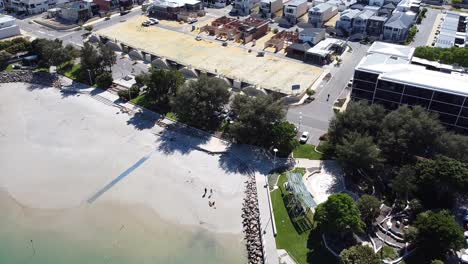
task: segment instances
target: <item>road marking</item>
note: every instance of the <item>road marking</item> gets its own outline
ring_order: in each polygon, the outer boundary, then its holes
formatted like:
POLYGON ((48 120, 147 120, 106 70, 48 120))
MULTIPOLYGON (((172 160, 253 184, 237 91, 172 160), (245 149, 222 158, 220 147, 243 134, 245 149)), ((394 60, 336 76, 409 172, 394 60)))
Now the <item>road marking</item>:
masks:
POLYGON ((120 174, 119 176, 110 182, 91 197, 86 201, 91 204, 92 203, 96 201, 97 199, 114 186, 124 178, 126 177, 139 167, 150 158, 155 151, 152 151, 143 157, 139 160, 133 165, 120 174))

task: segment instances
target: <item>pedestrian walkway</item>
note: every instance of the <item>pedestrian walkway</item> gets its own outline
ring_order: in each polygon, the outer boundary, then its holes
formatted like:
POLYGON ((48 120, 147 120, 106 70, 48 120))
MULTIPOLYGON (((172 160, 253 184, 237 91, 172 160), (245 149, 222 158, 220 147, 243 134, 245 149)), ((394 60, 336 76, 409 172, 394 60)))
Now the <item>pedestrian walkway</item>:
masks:
POLYGON ((281 263, 290 264, 297 264, 288 253, 286 250, 282 249, 279 249, 277 250, 279 258, 281 262, 281 263))

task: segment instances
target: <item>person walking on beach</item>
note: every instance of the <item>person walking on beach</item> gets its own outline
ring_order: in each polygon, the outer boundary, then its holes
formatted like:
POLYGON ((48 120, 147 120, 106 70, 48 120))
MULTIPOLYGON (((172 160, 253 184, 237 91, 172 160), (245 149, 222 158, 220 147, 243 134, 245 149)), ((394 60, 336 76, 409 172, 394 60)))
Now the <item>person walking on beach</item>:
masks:
POLYGON ((325 101, 329 101, 330 95, 329 93, 327 96, 327 100, 325 101))
POLYGON ((206 196, 207 192, 207 188, 204 189, 204 195, 203 193, 202 198, 204 198, 206 196))

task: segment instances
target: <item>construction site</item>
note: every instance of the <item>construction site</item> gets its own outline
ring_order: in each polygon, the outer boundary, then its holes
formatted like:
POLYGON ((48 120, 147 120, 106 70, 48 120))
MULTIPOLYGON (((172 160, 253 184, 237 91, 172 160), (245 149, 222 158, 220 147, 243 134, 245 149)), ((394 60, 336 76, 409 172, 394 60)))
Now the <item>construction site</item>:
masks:
MULTIPOLYGON (((156 67, 161 68, 181 70, 186 75, 195 78, 200 74, 204 73, 225 79, 233 88, 256 88, 287 95, 301 95, 308 89, 321 77, 323 70, 319 67, 288 58, 281 54, 264 50, 264 43, 268 42, 273 34, 268 30, 268 21, 251 17, 241 21, 233 18, 221 17, 213 20, 198 29, 193 31, 164 26, 141 27, 141 24, 147 17, 141 16, 126 21, 105 29, 98 31, 95 40, 105 43, 115 50, 127 53, 133 58, 146 61, 156 67)), ((275 47, 275 51, 285 48, 288 42, 296 41, 296 36, 287 34, 279 40, 270 41, 267 46, 275 47)))

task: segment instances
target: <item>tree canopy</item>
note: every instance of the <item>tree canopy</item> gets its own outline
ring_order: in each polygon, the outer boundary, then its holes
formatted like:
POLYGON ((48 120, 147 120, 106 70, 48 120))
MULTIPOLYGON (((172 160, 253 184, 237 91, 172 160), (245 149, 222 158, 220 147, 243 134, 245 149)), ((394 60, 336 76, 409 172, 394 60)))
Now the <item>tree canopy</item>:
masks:
POLYGON ((172 97, 171 101, 171 105, 179 120, 195 127, 213 129, 218 122, 218 119, 214 112, 221 111, 226 104, 228 103, 230 95, 228 89, 229 88, 225 81, 218 78, 210 78, 205 75, 201 75, 198 80, 189 81, 186 85, 181 86, 177 92, 176 96, 172 97))
POLYGON ((420 46, 422 47, 417 47, 415 51, 414 56, 432 61, 438 61, 442 63, 451 65, 453 64, 457 64, 464 67, 468 67, 468 47, 460 47, 444 48, 432 47, 420 46))
POLYGON ((383 160, 381 156, 380 151, 376 144, 373 141, 372 137, 361 135, 355 132, 350 132, 352 133, 346 135, 342 141, 343 142, 336 145, 336 155, 337 159, 346 171, 351 172, 359 169, 363 169, 364 171, 369 172, 375 168, 381 167, 383 160))
POLYGON ((341 263, 346 264, 380 264, 381 262, 378 256, 376 255, 371 247, 363 245, 356 245, 344 250, 340 253, 341 263))
POLYGON ((81 81, 90 82, 94 83, 96 78, 96 77, 100 75, 106 71, 110 71, 112 66, 116 61, 116 56, 114 52, 110 48, 106 46, 101 44, 97 48, 91 44, 85 41, 80 53, 81 71, 81 75, 80 77, 81 81))
POLYGON ((76 53, 71 45, 63 46, 62 40, 57 39, 53 40, 43 39, 35 39, 31 44, 31 51, 39 57, 39 64, 46 67, 53 66, 58 66, 73 59, 76 55, 76 53))
POLYGON ((165 70, 152 68, 149 73, 140 76, 137 81, 141 82, 147 86, 147 99, 149 100, 154 104, 158 105, 159 108, 164 108, 168 106, 170 97, 175 96, 178 90, 185 82, 185 78, 179 71, 175 70, 165 70))
POLYGON ((299 144, 298 140, 296 138, 297 133, 296 131, 296 127, 292 124, 286 121, 275 122, 274 124, 270 133, 271 133, 272 143, 271 141, 272 146, 278 149, 280 156, 285 156, 295 149, 299 144))
POLYGON ((318 228, 324 232, 329 233, 340 234, 342 235, 351 232, 358 233, 362 233, 365 227, 365 223, 360 219, 360 212, 354 200, 347 194, 340 193, 331 195, 328 197, 327 201, 317 206, 314 216, 314 220, 316 223, 318 228))
POLYGON ((439 157, 433 160, 419 160, 414 167, 414 180, 411 179, 417 188, 413 194, 422 201, 426 208, 451 208, 452 205, 457 194, 468 194, 468 165, 464 163, 445 157, 439 157))
POLYGON ((272 96, 268 95, 264 95, 255 97, 251 97, 239 94, 233 100, 231 108, 238 117, 236 121, 230 127, 229 132, 234 139, 240 143, 252 144, 266 147, 270 147, 273 141, 271 132, 275 123, 283 120, 285 116, 285 110, 281 102, 274 100, 272 96))
POLYGON ((434 212, 428 211, 430 212, 421 213, 417 218, 414 225, 417 229, 415 241, 416 246, 423 252, 425 252, 424 257, 428 260, 439 258, 443 260, 449 249, 458 250, 464 246, 464 240, 463 231, 452 215, 448 211, 434 212))
POLYGON ((380 205, 382 204, 375 196, 369 195, 362 195, 358 200, 357 202, 357 206, 360 212, 361 216, 361 218, 363 221, 367 226, 371 226, 372 224, 379 215, 380 213, 380 205))
POLYGON ((433 157, 436 152, 438 145, 438 140, 445 131, 435 115, 430 113, 421 107, 411 107, 403 106, 385 116, 381 123, 381 129, 378 138, 378 144, 381 149, 384 156, 389 162, 400 164, 412 160, 415 156, 428 157, 433 157))

